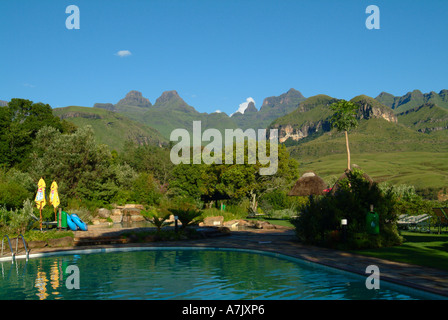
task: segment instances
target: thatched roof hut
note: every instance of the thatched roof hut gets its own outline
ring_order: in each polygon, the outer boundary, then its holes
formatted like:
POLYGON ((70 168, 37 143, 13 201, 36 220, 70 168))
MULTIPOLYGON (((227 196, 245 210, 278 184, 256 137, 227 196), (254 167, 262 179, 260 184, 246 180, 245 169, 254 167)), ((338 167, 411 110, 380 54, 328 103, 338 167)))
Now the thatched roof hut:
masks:
POLYGON ((306 172, 297 181, 291 190, 288 194, 288 196, 303 196, 322 195, 326 194, 325 189, 327 189, 327 185, 322 178, 317 175, 313 172, 306 172))

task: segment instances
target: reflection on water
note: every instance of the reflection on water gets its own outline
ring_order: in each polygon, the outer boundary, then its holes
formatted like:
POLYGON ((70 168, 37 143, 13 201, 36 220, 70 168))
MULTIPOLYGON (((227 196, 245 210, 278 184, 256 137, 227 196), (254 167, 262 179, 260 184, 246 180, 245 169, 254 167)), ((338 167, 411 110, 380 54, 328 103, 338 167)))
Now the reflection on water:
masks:
POLYGON ((381 290, 368 290, 365 286, 365 278, 321 268, 312 264, 300 263, 265 255, 231 251, 195 250, 157 250, 153 251, 120 252, 83 255, 71 255, 33 259, 27 261, 17 260, 15 264, 1 261, 2 273, 0 280, 0 299, 38 299, 42 300, 55 299, 168 299, 172 300, 183 299, 243 300, 250 299, 353 299, 420 299, 426 297, 419 293, 400 290, 381 284, 381 290), (68 289, 66 283, 71 275, 66 268, 74 264, 79 268, 80 278, 80 289, 68 289))

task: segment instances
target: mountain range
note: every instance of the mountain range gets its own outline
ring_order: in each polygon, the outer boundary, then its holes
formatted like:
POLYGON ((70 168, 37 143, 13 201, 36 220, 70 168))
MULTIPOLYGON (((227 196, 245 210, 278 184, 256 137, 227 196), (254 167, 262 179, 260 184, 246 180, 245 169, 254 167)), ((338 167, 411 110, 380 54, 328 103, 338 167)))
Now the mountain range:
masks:
MULTIPOLYGON (((333 165, 328 165, 328 161, 339 161, 345 157, 345 138, 343 133, 332 130, 330 120, 332 113, 329 106, 340 99, 323 94, 305 97, 297 90, 292 88, 282 94, 265 98, 259 110, 255 106, 253 100, 249 99, 241 104, 239 110, 229 116, 223 112, 201 113, 184 101, 175 90, 166 91, 153 103, 143 96, 141 92, 131 91, 123 98, 116 103, 95 103, 93 107, 72 106, 53 109, 55 115, 78 126, 91 125, 95 131, 98 142, 106 144, 118 151, 122 150, 126 141, 130 140, 138 144, 168 145, 171 133, 174 129, 183 128, 191 132, 193 121, 202 121, 202 131, 213 127, 224 133, 224 129, 279 129, 279 142, 286 146, 292 156, 304 164, 305 169, 318 168, 328 175, 342 171, 329 172, 333 165), (320 165, 321 159, 327 159, 324 166, 320 165)), ((384 92, 373 98, 366 95, 359 95, 350 100, 359 107, 357 115, 359 127, 349 132, 350 148, 354 157, 369 163, 367 158, 376 159, 369 169, 378 171, 378 177, 385 176, 407 181, 421 182, 425 185, 448 185, 448 179, 446 161, 437 160, 444 154, 448 155, 448 90, 426 93, 414 90, 400 97, 384 92), (415 163, 408 167, 403 163, 395 163, 390 159, 393 153, 402 159, 414 159, 415 163), (394 173, 387 175, 383 174, 387 164, 394 173)), ((6 105, 6 101, 0 101, 0 105, 6 105)))
MULTIPOLYGON (((93 107, 81 110, 77 107, 77 112, 73 113, 73 107, 55 109, 55 114, 76 124, 85 123, 95 113, 104 118, 120 115, 121 119, 126 119, 126 127, 140 128, 146 133, 126 133, 123 138, 133 136, 135 142, 149 141, 153 143, 163 144, 169 141, 171 132, 177 128, 184 128, 191 132, 193 121, 201 121, 203 130, 214 127, 224 133, 225 129, 247 128, 260 129, 279 128, 279 140, 289 146, 305 143, 318 138, 324 134, 332 132, 330 122, 331 110, 327 107, 339 99, 322 94, 306 98, 297 90, 292 88, 280 95, 265 98, 259 111, 250 98, 234 113, 230 116, 223 112, 201 113, 184 101, 175 90, 165 91, 153 104, 138 91, 131 91, 122 99, 115 104, 109 103, 95 103, 93 107), (109 113, 100 112, 105 110, 109 113)), ((362 121, 377 119, 388 122, 405 132, 404 128, 423 134, 448 132, 448 90, 443 90, 438 94, 434 92, 422 94, 418 89, 399 97, 383 92, 375 98, 364 95, 360 95, 350 100, 358 106, 358 118, 362 121)))

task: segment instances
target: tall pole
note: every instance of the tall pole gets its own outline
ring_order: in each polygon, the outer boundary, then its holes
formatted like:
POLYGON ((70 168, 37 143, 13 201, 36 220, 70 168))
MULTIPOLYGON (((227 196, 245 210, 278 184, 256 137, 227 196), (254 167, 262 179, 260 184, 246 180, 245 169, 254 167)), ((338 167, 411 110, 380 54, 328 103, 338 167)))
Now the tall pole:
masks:
POLYGON ((42 232, 42 204, 41 202, 39 210, 40 214, 40 229, 42 232))

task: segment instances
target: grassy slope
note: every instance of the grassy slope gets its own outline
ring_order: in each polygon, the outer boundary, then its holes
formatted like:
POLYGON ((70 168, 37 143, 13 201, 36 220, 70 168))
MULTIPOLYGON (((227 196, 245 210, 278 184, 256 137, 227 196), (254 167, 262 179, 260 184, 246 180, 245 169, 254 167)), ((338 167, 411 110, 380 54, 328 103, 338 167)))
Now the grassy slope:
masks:
MULTIPOLYGON (((387 181, 393 184, 402 184, 413 185, 417 188, 422 188, 431 187, 440 188, 448 185, 448 164, 446 160, 448 157, 448 152, 392 152, 390 153, 353 153, 351 156, 352 164, 357 164, 377 182, 387 181)), ((341 175, 347 166, 347 159, 346 154, 340 154, 327 156, 316 158, 311 158, 301 161, 301 172, 310 170, 315 172, 327 181, 333 180, 341 175)))
POLYGON ((441 128, 448 127, 448 109, 444 109, 436 105, 432 104, 426 104, 407 111, 398 115, 398 121, 406 126, 415 130, 419 130, 424 132, 432 130, 435 128, 441 128))
POLYGON ((96 108, 73 106, 68 107, 53 109, 55 115, 60 117, 69 113, 75 113, 79 116, 66 118, 66 120, 73 123, 79 127, 87 125, 91 125, 94 130, 98 142, 109 145, 111 149, 121 150, 126 140, 130 139, 134 141, 148 141, 155 144, 159 142, 168 142, 159 132, 154 129, 132 120, 123 115, 100 108, 96 108))
MULTIPOLYGON (((412 184, 419 188, 430 187, 442 187, 448 185, 448 136, 446 132, 438 132, 434 134, 423 134, 400 125, 393 124, 381 119, 373 119, 366 121, 361 121, 359 128, 349 133, 349 138, 352 164, 357 164, 373 178, 379 181, 387 181, 394 183, 412 184)), ((312 170, 324 178, 339 177, 346 167, 347 160, 344 135, 333 130, 311 141, 288 148, 292 157, 296 158, 302 165, 302 171, 312 170)))

